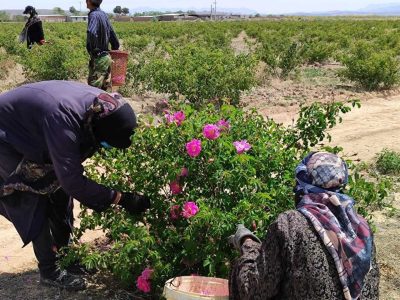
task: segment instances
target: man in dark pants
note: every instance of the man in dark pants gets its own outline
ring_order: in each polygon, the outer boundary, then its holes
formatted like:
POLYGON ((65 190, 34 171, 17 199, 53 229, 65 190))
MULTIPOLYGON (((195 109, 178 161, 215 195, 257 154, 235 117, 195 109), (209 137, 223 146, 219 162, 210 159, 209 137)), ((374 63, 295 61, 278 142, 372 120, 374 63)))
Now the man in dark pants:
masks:
POLYGON ((112 59, 108 52, 109 50, 108 46, 111 44, 111 50, 118 50, 120 45, 116 35, 106 13, 101 10, 100 7, 102 0, 86 0, 87 7, 90 11, 88 15, 87 40, 86 48, 90 56, 88 84, 92 86, 107 90, 111 88, 111 69, 112 59))
POLYGON ((99 89, 75 82, 63 81, 46 81, 21 86, 15 89, 0 95, 0 214, 13 223, 25 246, 32 241, 39 268, 41 283, 64 288, 77 290, 85 287, 84 280, 58 268, 56 250, 68 245, 73 226, 72 197, 99 213, 112 205, 120 205, 132 214, 144 212, 150 205, 149 199, 136 193, 123 193, 101 185, 85 177, 82 162, 102 147, 114 147, 122 149, 129 147, 131 143, 130 137, 137 125, 135 115, 129 104, 118 94, 108 94, 99 89))

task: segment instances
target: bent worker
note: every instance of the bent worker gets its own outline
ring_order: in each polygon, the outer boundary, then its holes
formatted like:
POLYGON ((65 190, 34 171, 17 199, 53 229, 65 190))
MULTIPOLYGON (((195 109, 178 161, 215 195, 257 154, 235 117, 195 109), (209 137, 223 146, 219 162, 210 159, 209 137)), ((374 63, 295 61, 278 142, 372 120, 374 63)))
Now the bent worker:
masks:
POLYGON ((235 235, 230 238, 231 243, 241 252, 241 256, 233 266, 230 277, 230 299, 271 299, 344 300, 360 299, 367 300, 379 299, 379 271, 376 259, 375 248, 371 231, 366 220, 356 213, 353 207, 355 201, 343 192, 343 188, 347 184, 348 172, 345 162, 335 155, 327 152, 316 152, 307 156, 296 168, 296 210, 290 211, 280 214, 275 222, 271 224, 263 242, 243 226, 239 226, 235 235))
POLYGON ((26 6, 25 10, 24 10, 23 14, 28 14, 29 16, 27 21, 20 35, 19 39, 21 43, 27 41, 27 49, 31 49, 34 44, 43 45, 45 41, 42 23, 34 7, 30 6, 26 6))
POLYGON ((73 225, 73 197, 83 204, 99 213, 114 204, 119 205, 132 214, 139 214, 150 207, 149 198, 133 192, 120 192, 99 184, 85 177, 82 162, 103 147, 128 148, 131 144, 131 136, 137 126, 136 117, 130 105, 118 94, 108 94, 99 89, 75 82, 65 81, 46 81, 24 85, 0 95, 0 214, 13 223, 25 246, 32 241, 34 252, 37 259, 42 284, 77 290, 85 288, 85 283, 82 278, 61 270, 57 266, 56 250, 68 245, 73 225))
POLYGON ((111 50, 118 50, 120 45, 116 35, 106 13, 100 9, 101 0, 86 0, 87 7, 90 11, 88 15, 87 40, 86 47, 90 56, 89 69, 88 84, 92 86, 107 90, 111 89, 111 70, 112 60, 109 51, 109 44, 111 44, 111 50))

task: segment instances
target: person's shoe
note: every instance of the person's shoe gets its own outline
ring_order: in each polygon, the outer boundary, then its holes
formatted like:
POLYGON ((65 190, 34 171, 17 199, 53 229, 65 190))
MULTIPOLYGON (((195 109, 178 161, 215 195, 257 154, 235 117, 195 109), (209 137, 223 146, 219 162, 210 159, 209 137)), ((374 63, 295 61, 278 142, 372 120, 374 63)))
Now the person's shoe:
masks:
POLYGON ((92 275, 96 273, 96 270, 93 269, 93 270, 88 269, 84 266, 77 262, 75 263, 73 263, 64 269, 70 274, 73 275, 81 275, 79 276, 86 275, 92 275))
POLYGON ((56 287, 68 290, 76 291, 85 289, 86 287, 86 283, 84 279, 78 276, 70 274, 66 271, 64 270, 59 273, 59 275, 53 278, 48 278, 41 276, 40 279, 40 284, 48 286, 56 287))

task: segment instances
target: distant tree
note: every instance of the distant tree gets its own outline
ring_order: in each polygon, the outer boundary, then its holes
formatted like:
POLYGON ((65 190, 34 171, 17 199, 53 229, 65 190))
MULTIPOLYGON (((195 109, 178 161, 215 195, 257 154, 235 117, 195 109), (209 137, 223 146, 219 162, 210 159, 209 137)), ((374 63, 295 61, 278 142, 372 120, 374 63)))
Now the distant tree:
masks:
POLYGON ((53 7, 53 12, 56 14, 64 15, 65 13, 65 11, 59 7, 55 7, 54 9, 53 7))
POLYGON ((27 19, 27 17, 20 15, 15 15, 13 18, 14 21, 19 22, 25 22, 27 19))
POLYGON ((5 11, 0 11, 0 22, 2 22, 9 21, 10 19, 9 13, 8 15, 5 11))
POLYGON ((122 14, 127 15, 129 14, 129 9, 125 7, 123 8, 122 9, 122 14))
POLYGON ((121 6, 116 6, 113 10, 114 13, 117 14, 121 14, 122 13, 122 9, 121 6))
POLYGON ((258 12, 255 16, 256 18, 257 16, 257 18, 261 16, 258 12))
POLYGON ((75 13, 76 15, 78 11, 77 10, 74 6, 71 6, 69 9, 69 11, 70 13, 75 15, 75 13))

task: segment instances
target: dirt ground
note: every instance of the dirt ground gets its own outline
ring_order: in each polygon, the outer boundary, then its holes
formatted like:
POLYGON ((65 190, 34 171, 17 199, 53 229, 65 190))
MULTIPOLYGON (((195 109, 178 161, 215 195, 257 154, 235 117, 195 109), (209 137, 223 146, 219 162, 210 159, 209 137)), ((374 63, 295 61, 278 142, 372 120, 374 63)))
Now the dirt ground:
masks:
MULTIPOLYGON (((394 90, 389 92, 369 93, 358 91, 350 86, 340 86, 332 70, 336 68, 335 64, 321 66, 309 66, 302 69, 300 79, 296 78, 284 82, 277 79, 271 80, 266 80, 265 84, 244 95, 242 100, 247 106, 256 108, 260 113, 286 125, 290 125, 295 118, 298 110, 299 104, 317 100, 321 101, 342 100, 357 98, 361 99, 362 107, 344 115, 343 122, 331 130, 332 138, 332 144, 344 147, 344 153, 348 156, 353 155, 363 161, 372 162, 376 154, 386 147, 400 152, 400 124, 399 120, 400 112, 400 91, 394 90)), ((66 299, 70 300, 97 299, 135 299, 131 296, 116 288, 103 285, 89 278, 90 285, 87 291, 75 293, 70 293, 53 288, 45 288, 38 284, 39 276, 36 270, 36 263, 31 245, 21 249, 22 243, 12 225, 0 216, 0 299, 66 299)), ((374 220, 377 230, 375 236, 378 258, 381 270, 381 299, 386 300, 400 299, 400 243, 399 234, 400 212, 382 211, 374 214, 374 220)), ((154 110, 155 103, 163 98, 159 95, 148 94, 133 97, 130 102, 137 112, 150 112, 154 110)), ((3 91, 23 80, 18 69, 11 74, 9 79, 0 84, 0 91, 3 91)), ((392 197, 394 207, 400 209, 400 193, 398 188, 392 197)), ((86 236, 87 241, 102 234, 101 232, 93 232, 86 236)))

